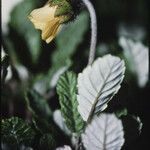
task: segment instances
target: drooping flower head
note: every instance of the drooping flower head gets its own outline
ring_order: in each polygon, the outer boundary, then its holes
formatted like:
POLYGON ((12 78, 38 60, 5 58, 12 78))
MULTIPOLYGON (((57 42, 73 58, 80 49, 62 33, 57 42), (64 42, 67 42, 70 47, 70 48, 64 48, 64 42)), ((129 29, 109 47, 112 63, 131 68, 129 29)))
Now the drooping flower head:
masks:
POLYGON ((33 23, 36 29, 40 29, 42 32, 42 39, 46 41, 48 43, 52 41, 55 37, 59 31, 63 23, 66 23, 74 18, 74 9, 72 5, 71 0, 52 0, 50 1, 49 1, 41 8, 36 9, 31 12, 29 16, 30 21, 33 23))

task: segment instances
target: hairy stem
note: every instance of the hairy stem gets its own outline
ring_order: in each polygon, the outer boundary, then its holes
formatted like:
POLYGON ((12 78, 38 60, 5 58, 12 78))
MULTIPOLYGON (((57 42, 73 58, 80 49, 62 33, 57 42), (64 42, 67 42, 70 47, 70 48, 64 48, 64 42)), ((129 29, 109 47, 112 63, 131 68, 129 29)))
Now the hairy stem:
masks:
POLYGON ((94 60, 96 47, 97 39, 97 24, 96 13, 94 8, 92 4, 89 0, 82 0, 86 6, 90 14, 91 22, 91 37, 90 50, 89 54, 88 65, 91 65, 92 64, 94 60))

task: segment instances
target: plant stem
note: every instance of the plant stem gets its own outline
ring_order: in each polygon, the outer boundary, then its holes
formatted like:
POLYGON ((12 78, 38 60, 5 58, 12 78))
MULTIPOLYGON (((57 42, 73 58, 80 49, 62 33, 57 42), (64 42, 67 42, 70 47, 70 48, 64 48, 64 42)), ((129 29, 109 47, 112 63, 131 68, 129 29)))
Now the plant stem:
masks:
POLYGON ((86 6, 90 14, 91 22, 91 37, 90 50, 89 54, 88 65, 91 65, 92 64, 94 60, 96 47, 97 39, 97 22, 96 13, 94 8, 92 4, 89 0, 82 0, 86 6))

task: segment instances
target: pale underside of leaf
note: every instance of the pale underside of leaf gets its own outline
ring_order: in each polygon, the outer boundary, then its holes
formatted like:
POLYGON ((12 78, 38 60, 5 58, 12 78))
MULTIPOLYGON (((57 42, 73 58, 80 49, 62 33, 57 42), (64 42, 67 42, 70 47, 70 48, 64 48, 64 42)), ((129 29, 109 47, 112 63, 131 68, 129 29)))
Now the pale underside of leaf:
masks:
POLYGON ((78 110, 82 117, 84 121, 89 121, 94 113, 98 113, 104 110, 107 106, 107 104, 113 96, 117 93, 120 88, 120 85, 124 77, 125 68, 124 63, 125 62, 118 57, 117 57, 110 55, 106 55, 105 57, 99 58, 90 66, 84 69, 82 73, 79 73, 78 78, 78 92, 77 99, 79 104, 78 109, 78 110))
POLYGON ((72 150, 70 146, 66 145, 62 146, 64 147, 59 147, 55 149, 57 150, 72 150))
POLYGON ((124 135, 123 128, 121 120, 120 120, 113 114, 101 114, 99 117, 95 116, 92 121, 87 127, 84 134, 82 135, 82 139, 84 146, 86 149, 87 150, 120 150, 122 146, 124 143, 124 135))
POLYGON ((141 42, 133 42, 132 40, 128 39, 124 38, 126 37, 122 37, 119 39, 119 43, 121 47, 122 47, 124 51, 123 51, 125 56, 127 59, 127 60, 130 64, 131 71, 137 75, 138 83, 140 87, 144 87, 146 84, 148 80, 149 66, 148 51, 148 47, 144 46, 141 42))
POLYGON ((67 127, 64 121, 64 119, 61 114, 61 111, 59 110, 55 110, 53 114, 53 118, 55 122, 60 128, 60 129, 66 133, 67 135, 71 135, 70 131, 67 127))

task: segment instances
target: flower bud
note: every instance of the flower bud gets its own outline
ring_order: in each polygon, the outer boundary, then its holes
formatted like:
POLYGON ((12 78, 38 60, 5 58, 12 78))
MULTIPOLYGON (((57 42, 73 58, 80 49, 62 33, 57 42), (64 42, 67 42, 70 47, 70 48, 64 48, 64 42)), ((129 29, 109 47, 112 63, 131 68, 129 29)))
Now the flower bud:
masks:
POLYGON ((46 41, 48 43, 52 41, 55 37, 59 31, 63 23, 66 23, 74 18, 74 8, 72 5, 71 0, 51 0, 46 3, 46 5, 41 8, 40 8, 33 10, 29 16, 30 21, 33 23, 36 29, 40 29, 42 32, 42 39, 46 41))

